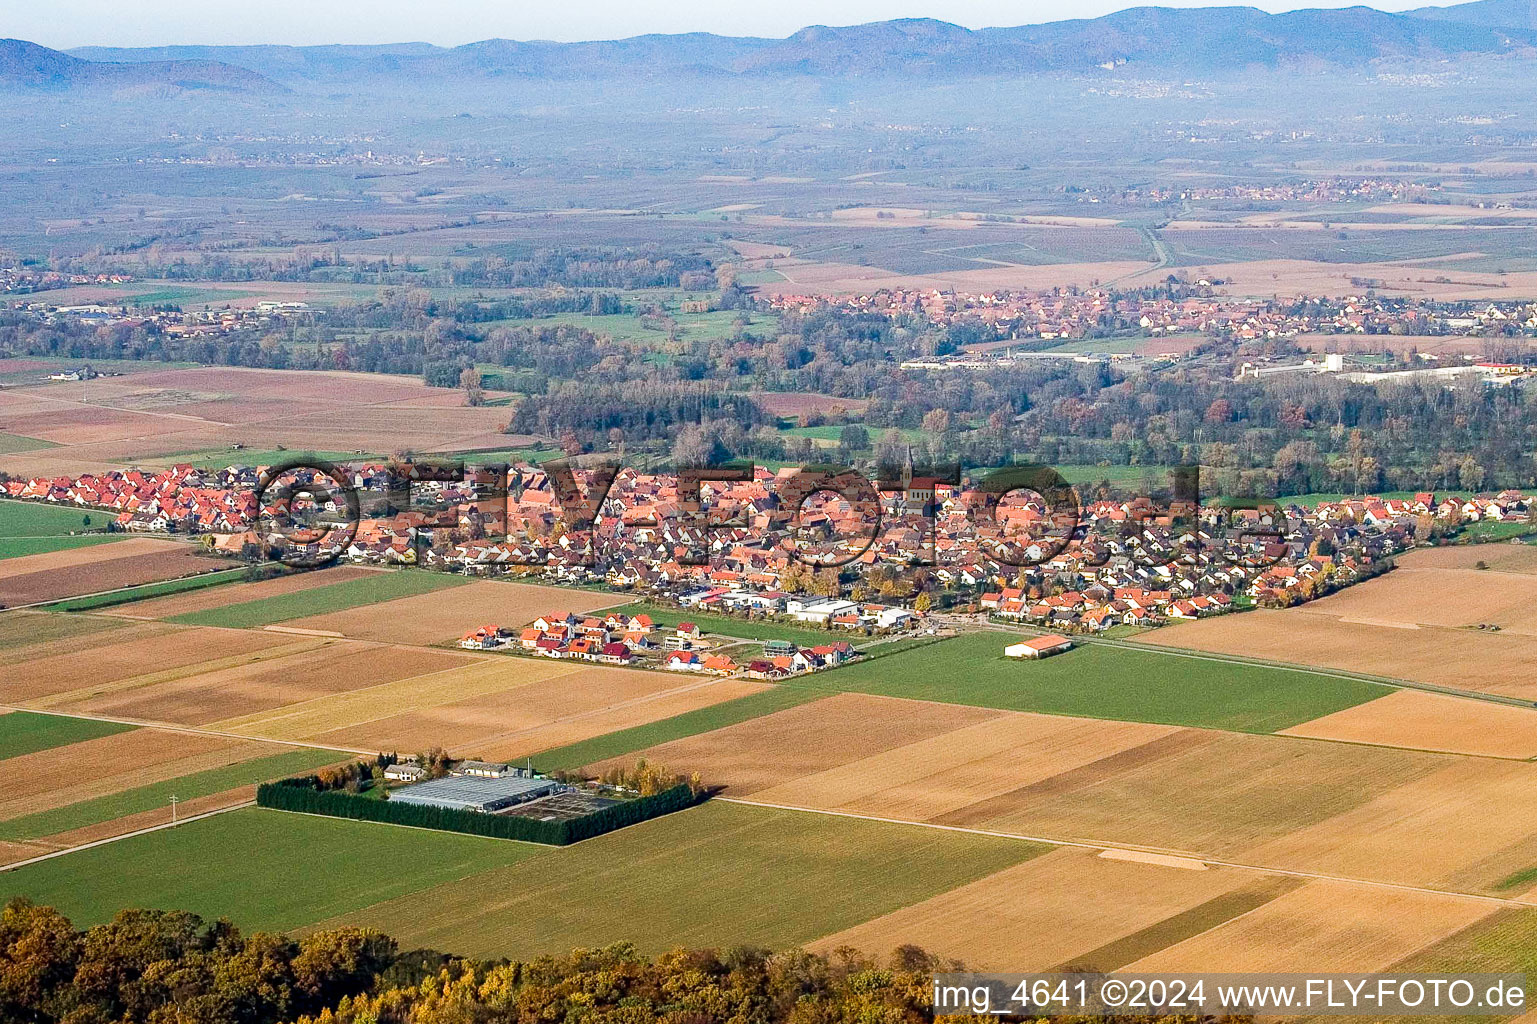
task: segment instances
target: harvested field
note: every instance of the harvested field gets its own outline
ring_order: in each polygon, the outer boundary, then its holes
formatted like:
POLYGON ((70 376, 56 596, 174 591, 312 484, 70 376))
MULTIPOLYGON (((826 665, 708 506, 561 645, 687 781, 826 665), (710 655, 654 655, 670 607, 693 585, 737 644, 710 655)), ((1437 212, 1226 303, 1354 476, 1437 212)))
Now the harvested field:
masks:
POLYGON ((1503 631, 1537 636, 1537 573, 1496 573, 1470 568, 1414 566, 1405 565, 1395 571, 1298 607, 1302 614, 1333 617, 1348 623, 1404 627, 1431 626, 1462 628, 1484 624, 1498 625, 1503 631))
POLYGON ((1126 966, 1128 973, 1191 970, 1218 972, 1266 971, 1281 972, 1377 972, 1494 913, 1494 904, 1434 894, 1399 891, 1317 879, 1254 910, 1126 966))
POLYGON ((1336 874, 1427 885, 1436 879, 1407 873, 1423 844, 1439 878, 1512 848, 1509 867, 1491 862, 1474 881, 1489 884, 1521 866, 1518 845, 1537 830, 1518 812, 1537 780, 1537 764, 1341 743, 982 711, 949 706, 841 695, 598 763, 593 770, 631 763, 638 755, 702 777, 731 796, 764 803, 898 819, 1298 870, 1314 870, 1350 841, 1359 847, 1336 874), (1454 776, 1464 788, 1495 793, 1483 812, 1496 820, 1481 831, 1456 818, 1456 804, 1437 800, 1440 787, 1455 793, 1454 776), (1395 812, 1408 816, 1412 805, 1422 838, 1386 833, 1395 812), (1358 828, 1340 825, 1380 802, 1393 808, 1358 828), (1411 796, 1426 785, 1424 800, 1411 796))
POLYGON ((560 611, 584 612, 626 603, 624 598, 612 595, 536 585, 483 581, 477 581, 448 591, 380 603, 341 612, 298 619, 286 624, 294 627, 337 632, 349 637, 421 644, 440 643, 455 639, 481 624, 523 625, 543 614, 560 611))
POLYGON ((308 702, 334 695, 470 665, 474 659, 452 653, 340 641, 306 641, 293 644, 292 653, 206 670, 143 677, 127 685, 85 695, 66 703, 55 701, 52 706, 80 712, 145 721, 194 726, 308 702))
POLYGON ((158 414, 80 404, 75 402, 56 401, 51 403, 49 408, 19 413, 0 410, 0 431, 48 441, 66 446, 156 435, 186 428, 190 422, 158 414))
MULTIPOLYGON (((1273 861, 1249 856, 1250 848, 1351 811, 1379 796, 1433 774, 1455 760, 1443 755, 1292 739, 1185 730, 997 797, 981 801, 935 819, 939 823, 1073 840, 1087 840, 1135 848, 1267 865, 1273 861)), ((1503 767, 1507 762, 1479 761, 1480 766, 1503 767)))
POLYGON ((414 751, 438 746, 483 759, 514 760, 554 747, 684 713, 768 689, 768 685, 744 680, 698 680, 657 673, 593 667, 541 678, 536 674, 512 693, 503 691, 387 717, 358 726, 321 733, 313 737, 316 742, 367 749, 414 751))
POLYGON ((1490 891, 1514 869, 1537 861, 1537 819, 1525 811, 1537 801, 1537 764, 1476 758, 1455 758, 1437 771, 1397 787, 1379 791, 1350 809, 1236 852, 1236 857, 1246 862, 1417 885, 1452 885, 1465 890, 1490 891))
POLYGON ((64 700, 79 699, 103 686, 143 676, 171 673, 224 660, 251 660, 262 652, 294 642, 294 638, 264 633, 175 627, 170 625, 145 623, 128 626, 113 636, 113 642, 82 651, 76 643, 67 652, 32 658, 10 667, 0 685, 0 701, 50 706, 55 695, 64 700))
MULTIPOLYGON (((1474 570, 1478 562, 1483 562, 1488 568, 1480 571, 1480 579, 1489 580, 1488 572, 1523 573, 1537 574, 1537 545, 1507 544, 1464 544, 1419 548, 1397 557, 1397 563, 1402 569, 1455 569, 1474 570)), ((1495 586, 1504 582, 1498 577, 1494 577, 1495 586)))
POLYGON ((868 399, 842 398, 807 392, 754 392, 751 398, 772 416, 793 418, 813 414, 851 413, 862 414, 868 405, 868 399))
POLYGON ((1008 714, 895 748, 754 793, 753 800, 828 809, 924 822, 980 801, 1035 784, 1178 731, 1170 727, 1026 714, 1008 714))
POLYGON ((82 385, 42 386, 10 391, 0 400, 0 433, 24 435, 65 446, 46 451, 4 455, 4 469, 20 475, 52 475, 119 468, 126 461, 210 449, 224 449, 237 442, 251 446, 281 444, 291 449, 384 451, 452 446, 461 440, 495 434, 506 424, 506 410, 446 405, 454 393, 399 376, 320 371, 292 372, 222 367, 196 367, 177 369, 151 369, 127 381, 95 380, 82 385), (429 403, 422 408, 397 403, 429 403))
POLYGON ((191 546, 172 541, 140 537, 117 541, 101 550, 73 549, 8 559, 0 561, 0 582, 13 577, 51 571, 61 571, 95 564, 99 565, 115 559, 155 554, 190 552, 191 546))
POLYGON ((1413 690, 1403 690, 1378 700, 1332 714, 1281 732, 1286 735, 1487 756, 1523 759, 1537 757, 1537 711, 1413 690))
POLYGON ((267 745, 221 737, 180 733, 145 728, 37 752, 12 759, 7 764, 7 785, 0 797, 0 819, 13 818, 243 760, 270 749, 267 745))
POLYGON ((124 557, 120 550, 130 541, 65 550, 0 561, 0 566, 12 567, 16 562, 41 567, 0 577, 0 604, 16 606, 44 602, 175 578, 227 567, 197 553, 190 545, 172 544, 170 549, 124 557), (42 560, 81 555, 100 557, 60 568, 42 560))
POLYGON ((77 649, 79 644, 76 638, 124 627, 125 623, 99 618, 40 611, 14 610, 0 616, 0 651, 4 651, 4 659, 7 664, 14 664, 27 659, 77 649))
MULTIPOLYGON (((1434 269, 1397 262, 1331 263, 1302 259, 1272 259, 1222 263, 1214 262, 1191 267, 1193 276, 1221 278, 1225 283, 1215 288, 1220 293, 1248 296, 1321 296, 1344 297, 1360 293, 1359 279, 1366 278, 1377 281, 1376 290, 1386 296, 1410 296, 1441 300, 1496 299, 1504 302, 1537 297, 1537 272, 1523 271, 1501 274, 1460 270, 1434 269)), ((1161 232, 1171 245, 1182 246, 1193 240, 1200 243, 1202 230, 1175 232, 1161 232)), ((1147 271, 1119 282, 1125 287, 1148 286, 1164 271, 1151 268, 1147 271)))
MULTIPOLYGON (((938 705, 853 694, 840 694, 725 728, 656 746, 643 752, 645 758, 686 773, 699 772, 706 784, 722 786, 730 796, 745 796, 898 747, 1000 717, 1001 712, 955 705, 938 705)), ((628 755, 591 766, 596 773, 615 765, 632 765, 635 756, 628 755)))
POLYGON ((1463 629, 1397 626, 1349 622, 1300 607, 1286 610, 1260 610, 1166 627, 1136 638, 1150 646, 1191 649, 1310 665, 1537 700, 1537 637, 1513 633, 1492 633, 1463 629))
MULTIPOLYGON (((1121 965, 1085 956, 1269 876, 1236 869, 1187 871, 1103 858, 1088 849, 1062 848, 935 897, 819 939, 808 948, 827 954, 846 944, 884 959, 900 945, 912 943, 934 954, 963 960, 970 970, 1047 971, 1069 965, 1108 970, 1121 965)), ((1252 908, 1254 903, 1230 902, 1231 914, 1252 908)))
MULTIPOLYGON (((299 704, 212 723, 213 728, 238 734, 288 740, 317 740, 322 736, 387 718, 517 689, 541 681, 581 672, 580 666, 553 661, 526 659, 490 659, 464 667, 451 668, 309 700, 299 704)), ((379 749, 371 742, 367 749, 379 749)))
POLYGON ((302 572, 249 584, 240 584, 137 602, 113 608, 106 614, 137 618, 166 618, 211 610, 234 604, 302 591, 360 578, 371 574, 371 570, 347 565, 308 572, 302 572))

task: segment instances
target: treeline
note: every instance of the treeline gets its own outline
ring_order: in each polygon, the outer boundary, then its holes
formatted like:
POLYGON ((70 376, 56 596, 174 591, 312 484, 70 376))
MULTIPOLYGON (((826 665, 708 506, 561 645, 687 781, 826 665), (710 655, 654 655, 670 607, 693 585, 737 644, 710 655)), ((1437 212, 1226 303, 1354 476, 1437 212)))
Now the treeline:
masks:
POLYGON ((0 1020, 13 1024, 267 1024, 325 1014, 343 1002, 402 985, 415 985, 429 972, 435 975, 448 958, 432 952, 400 953, 394 940, 377 932, 353 928, 317 932, 297 939, 270 933, 243 934, 228 921, 206 922, 191 913, 155 910, 123 910, 108 923, 78 932, 60 912, 17 898, 0 911, 0 1020))
POLYGON ((932 973, 955 966, 906 946, 884 964, 846 950, 830 957, 794 950, 774 954, 762 949, 676 950, 651 959, 624 944, 526 960, 483 962, 455 958, 429 950, 401 951, 393 938, 360 928, 317 932, 298 939, 267 933, 243 934, 228 921, 208 922, 184 911, 124 910, 107 923, 79 931, 54 909, 15 899, 0 912, 0 1019, 10 1024, 504 1024, 545 1021, 608 1021, 648 1024, 926 1024, 932 973))
POLYGON ((259 785, 255 802, 262 807, 360 820, 365 820, 558 846, 567 845, 686 808, 700 801, 703 795, 684 783, 653 795, 629 800, 575 819, 539 820, 508 814, 491 814, 459 809, 426 806, 323 788, 319 779, 308 776, 259 785))
POLYGON ((107 260, 83 257, 64 257, 27 261, 26 265, 68 274, 131 273, 142 279, 208 282, 247 282, 258 281, 373 284, 384 286, 534 288, 549 287, 619 289, 678 287, 693 289, 714 287, 716 280, 714 263, 703 255, 654 247, 554 246, 473 259, 451 258, 429 268, 402 256, 367 257, 345 256, 335 248, 308 247, 291 256, 234 256, 216 252, 166 257, 153 239, 128 254, 107 260))
POLYGON ((750 397, 686 382, 671 382, 652 378, 613 384, 571 380, 552 382, 546 394, 526 396, 517 406, 506 430, 512 433, 533 433, 560 438, 569 434, 578 438, 601 437, 618 430, 627 442, 673 438, 685 427, 713 421, 727 421, 747 430, 773 422, 772 418, 750 397))

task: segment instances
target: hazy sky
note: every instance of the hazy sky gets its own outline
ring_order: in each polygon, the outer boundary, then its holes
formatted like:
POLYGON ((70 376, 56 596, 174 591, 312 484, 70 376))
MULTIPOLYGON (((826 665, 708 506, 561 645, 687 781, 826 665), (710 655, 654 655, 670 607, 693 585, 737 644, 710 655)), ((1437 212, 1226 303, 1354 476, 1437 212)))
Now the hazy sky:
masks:
MULTIPOLYGON (((776 0, 769 4, 733 0, 560 0, 551 3, 524 0, 0 0, 0 37, 18 37, 58 48, 87 44, 136 46, 175 43, 368 43, 422 40, 447 46, 491 37, 568 40, 614 38, 650 32, 712 31, 720 34, 783 36, 809 24, 845 25, 898 17, 933 17, 975 28, 1095 16, 1135 4, 1113 0, 776 0)), ((1268 10, 1348 6, 1361 0, 1316 0, 1310 3, 1258 0, 1253 4, 1268 10)), ((1384 0, 1373 5, 1388 11, 1424 5, 1429 0, 1384 0)), ((1223 0, 1158 0, 1165 6, 1211 6, 1223 0)))

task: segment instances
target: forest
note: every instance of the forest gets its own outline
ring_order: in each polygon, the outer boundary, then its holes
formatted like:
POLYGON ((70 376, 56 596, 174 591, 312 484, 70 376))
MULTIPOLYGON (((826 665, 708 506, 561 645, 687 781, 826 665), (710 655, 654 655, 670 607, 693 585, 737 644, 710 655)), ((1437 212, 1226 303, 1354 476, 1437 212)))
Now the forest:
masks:
MULTIPOLYGON (((17 898, 0 911, 0 1018, 11 1024, 592 1024, 926 1024, 936 1019, 930 1009, 932 975, 962 966, 906 945, 880 961, 844 947, 827 956, 796 949, 775 952, 757 948, 677 949, 652 957, 625 943, 524 960, 474 961, 427 949, 401 950, 394 939, 377 931, 346 927, 297 937, 268 933, 245 934, 227 920, 210 922, 184 911, 124 909, 107 923, 80 930, 55 909, 17 898)), ((1189 1018, 1114 1017, 1129 1024, 1189 1018)), ((1062 1024, 1084 1024, 1096 1018, 1055 1017, 1062 1024)))

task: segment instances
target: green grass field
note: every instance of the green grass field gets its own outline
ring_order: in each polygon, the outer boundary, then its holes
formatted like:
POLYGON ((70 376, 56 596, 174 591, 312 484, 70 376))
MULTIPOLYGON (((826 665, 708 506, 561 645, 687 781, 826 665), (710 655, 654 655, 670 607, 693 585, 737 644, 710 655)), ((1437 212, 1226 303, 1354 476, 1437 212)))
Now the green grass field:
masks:
POLYGON ((1505 541, 1527 536, 1537 532, 1537 527, 1530 523, 1516 522, 1478 521, 1464 525, 1458 533, 1458 540, 1467 543, 1489 543, 1505 541))
POLYGON ((158 808, 168 808, 172 795, 181 800, 190 800, 244 786, 306 772, 347 759, 347 755, 335 751, 312 748, 303 748, 253 759, 43 811, 0 822, 0 839, 11 840, 33 839, 95 824, 158 808))
POLYGON ((48 606, 49 611, 76 612, 115 606, 141 600, 201 589, 208 587, 237 582, 246 578, 246 570, 244 566, 235 568, 137 586, 107 593, 63 600, 48 606))
POLYGON ((648 748, 655 745, 722 728, 789 708, 822 697, 823 693, 808 686, 790 688, 777 686, 771 689, 664 719, 545 751, 533 757, 537 768, 544 771, 568 770, 648 748))
POLYGON ((227 916, 245 930, 288 930, 547 852, 531 844, 253 808, 247 808, 81 851, 0 874, 0 902, 19 895, 60 909, 79 927, 104 922, 122 908, 185 909, 211 919, 227 916))
POLYGON ((243 628, 255 628, 292 619, 340 611, 355 607, 423 594, 468 583, 468 578, 426 571, 400 570, 389 572, 370 573, 367 577, 272 597, 242 602, 222 607, 173 617, 167 621, 183 624, 243 628))
POLYGON ((471 955, 521 957, 630 940, 649 953, 681 946, 746 945, 789 948, 968 883, 1044 852, 1047 847, 1020 841, 806 813, 712 802, 553 852, 548 858, 490 871, 372 907, 330 922, 374 926, 395 935, 406 947, 423 945, 471 955))
POLYGON ((12 454, 39 450, 56 447, 54 443, 45 440, 0 432, 0 454, 12 454))
POLYGON ((27 501, 0 500, 0 538, 54 538, 74 532, 104 529, 112 520, 112 515, 103 512, 56 506, 27 501))
POLYGON ((132 730, 134 726, 69 717, 17 711, 0 715, 0 760, 132 730))
POLYGON ((92 534, 72 537, 28 537, 0 538, 0 560, 77 548, 95 546, 125 539, 127 534, 92 534))
POLYGON ((707 635, 716 634, 753 640, 786 640, 806 646, 826 644, 836 640, 848 640, 852 642, 863 639, 862 635, 845 630, 827 631, 800 625, 775 621, 738 619, 733 617, 657 607, 646 603, 639 602, 617 609, 628 614, 646 614, 659 626, 671 628, 684 621, 698 625, 707 635))
MULTIPOLYGON (((1017 639, 1004 631, 969 634, 908 652, 807 677, 814 686, 892 696, 1052 714, 1263 733, 1280 730, 1393 692, 1390 687, 1370 682, 1336 678, 1286 668, 1232 664, 1160 651, 1089 644, 1037 662, 1004 658, 1002 649, 1017 639)), ((797 678, 780 685, 796 686, 797 678)))

